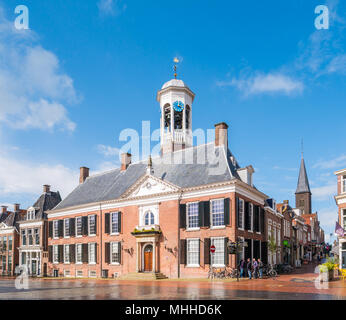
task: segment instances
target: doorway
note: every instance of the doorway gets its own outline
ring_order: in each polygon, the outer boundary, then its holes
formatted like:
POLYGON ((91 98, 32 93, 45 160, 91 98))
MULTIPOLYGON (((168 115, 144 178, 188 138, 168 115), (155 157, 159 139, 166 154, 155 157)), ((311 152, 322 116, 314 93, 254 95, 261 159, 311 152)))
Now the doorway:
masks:
POLYGON ((36 260, 32 260, 32 262, 31 275, 36 275, 37 271, 37 262, 36 260))
POLYGON ((150 244, 149 244, 144 247, 144 272, 152 272, 153 252, 153 246, 150 244))

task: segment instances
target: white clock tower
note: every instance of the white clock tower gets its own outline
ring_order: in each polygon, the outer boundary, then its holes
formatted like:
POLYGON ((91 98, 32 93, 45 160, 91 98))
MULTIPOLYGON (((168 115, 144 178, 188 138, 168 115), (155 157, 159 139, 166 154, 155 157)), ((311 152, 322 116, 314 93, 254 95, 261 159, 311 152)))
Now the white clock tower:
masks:
POLYGON ((192 146, 192 105, 195 95, 183 81, 178 79, 172 79, 164 84, 157 94, 157 100, 160 104, 161 114, 160 126, 161 132, 160 136, 161 140, 161 153, 163 154, 175 151, 192 146))

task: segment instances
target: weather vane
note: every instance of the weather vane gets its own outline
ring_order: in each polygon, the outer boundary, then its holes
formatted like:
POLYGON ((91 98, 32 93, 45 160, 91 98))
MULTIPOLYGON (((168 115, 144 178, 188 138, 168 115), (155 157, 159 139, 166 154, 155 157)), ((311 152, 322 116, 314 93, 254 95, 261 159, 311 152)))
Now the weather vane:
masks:
POLYGON ((176 56, 173 60, 175 64, 174 66, 174 74, 175 80, 177 77, 177 65, 176 64, 179 63, 179 60, 176 56))

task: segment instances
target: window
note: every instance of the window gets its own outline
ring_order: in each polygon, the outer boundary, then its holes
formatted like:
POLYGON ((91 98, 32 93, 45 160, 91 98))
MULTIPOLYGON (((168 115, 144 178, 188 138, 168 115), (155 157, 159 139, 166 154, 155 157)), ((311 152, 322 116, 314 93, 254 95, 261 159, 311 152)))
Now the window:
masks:
POLYGON ((92 278, 96 278, 96 271, 89 271, 89 277, 92 278))
POLYGON ((21 264, 24 265, 26 264, 26 254, 27 253, 23 252, 21 254, 21 264))
POLYGON ((76 273, 76 277, 83 277, 83 270, 77 270, 76 273))
POLYGON ((238 224, 239 228, 244 229, 244 200, 240 199, 239 200, 239 222, 238 224))
POLYGON ((211 203, 212 226, 224 226, 224 199, 220 199, 216 200, 212 200, 211 203))
POLYGON ((200 244, 199 239, 187 239, 187 265, 190 266, 199 266, 200 263, 199 260, 200 247, 199 246, 200 244))
POLYGON ((346 193, 346 176, 343 176, 342 183, 342 192, 345 193, 346 193))
POLYGON ((25 246, 26 244, 26 231, 24 228, 21 232, 22 238, 22 245, 25 246))
POLYGON ((96 215, 92 215, 88 217, 89 227, 89 235, 96 235, 96 215))
POLYGON ((66 219, 64 219, 64 237, 69 237, 70 235, 70 219, 68 218, 66 219))
POLYGON ((71 275, 71 274, 70 270, 64 270, 64 277, 70 277, 71 275))
POLYGON ((33 245, 33 240, 32 229, 28 229, 27 232, 28 230, 28 239, 29 245, 33 245))
POLYGON ((300 207, 304 207, 305 202, 303 201, 305 200, 300 200, 299 203, 300 203, 300 207))
POLYGON ((198 211, 199 205, 198 203, 190 203, 188 204, 187 205, 187 227, 190 228, 198 228, 199 226, 199 217, 198 219, 199 213, 198 211))
POLYGON ((251 202, 249 205, 249 213, 250 227, 249 231, 253 231, 253 205, 251 202))
POLYGON ((39 236, 39 230, 37 227, 35 230, 34 228, 35 243, 37 245, 39 245, 40 242, 38 241, 40 241, 39 236))
POLYGON ((144 225, 146 226, 150 225, 154 225, 154 214, 150 211, 149 211, 145 213, 144 225))
POLYGON ((54 238, 58 238, 59 237, 58 228, 59 223, 58 220, 54 220, 53 223, 53 236, 54 238))
POLYGON ((77 217, 76 220, 76 236, 82 236, 82 217, 77 217))
POLYGON ((8 271, 11 272, 12 270, 12 257, 10 254, 8 257, 8 271))
POLYGON ((277 245, 280 246, 281 232, 278 228, 277 233, 277 245))
POLYGON ((70 246, 68 245, 64 245, 64 263, 70 263, 70 246))
POLYGON ((27 216, 27 220, 33 220, 35 217, 35 210, 30 210, 29 212, 28 210, 27 216))
POLYGON ((111 263, 114 264, 119 264, 120 262, 119 242, 112 242, 110 248, 111 252, 110 257, 111 255, 111 263))
POLYGON ((115 213, 111 213, 111 233, 117 233, 119 232, 118 217, 119 213, 117 212, 113 212, 115 213))
POLYGON ((59 258, 58 245, 53 245, 53 263, 59 263, 59 258))
POLYGON ((268 225, 268 240, 272 240, 271 239, 273 235, 272 234, 271 228, 271 225, 268 225))
POLYGON ((76 244, 76 263, 82 263, 82 244, 76 244))
POLYGON ((215 246, 215 253, 211 255, 211 258, 212 266, 224 266, 225 264, 224 245, 224 238, 212 238, 211 240, 211 244, 215 246))
POLYGON ((7 237, 3 237, 3 250, 6 251, 7 249, 7 237))
POLYGON ((4 254, 2 257, 2 268, 4 272, 6 269, 6 257, 4 254))
POLYGON ((10 252, 13 248, 13 243, 12 236, 9 236, 8 239, 8 245, 10 252))
POLYGON ((96 262, 96 243, 89 243, 88 246, 88 260, 89 264, 95 264, 96 262))

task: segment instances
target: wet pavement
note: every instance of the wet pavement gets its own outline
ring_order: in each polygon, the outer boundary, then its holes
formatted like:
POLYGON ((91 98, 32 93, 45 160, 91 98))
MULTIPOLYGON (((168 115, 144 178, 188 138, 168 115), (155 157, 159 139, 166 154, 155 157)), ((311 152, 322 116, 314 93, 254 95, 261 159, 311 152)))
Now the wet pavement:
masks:
POLYGON ((281 275, 276 279, 256 279, 252 280, 244 279, 238 282, 234 281, 210 280, 194 280, 190 281, 178 280, 140 281, 82 279, 30 279, 28 290, 17 290, 14 283, 14 279, 0 279, 0 300, 27 299, 43 300, 50 299, 58 300, 63 299, 71 300, 106 299, 126 300, 131 299, 139 300, 178 299, 188 300, 211 299, 223 299, 227 300, 250 299, 309 300, 346 300, 346 281, 331 281, 325 287, 314 281, 318 275, 313 273, 311 268, 306 267, 293 274, 287 275, 281 275))

